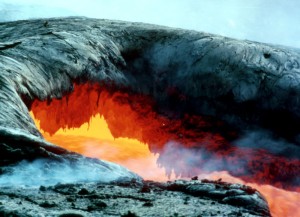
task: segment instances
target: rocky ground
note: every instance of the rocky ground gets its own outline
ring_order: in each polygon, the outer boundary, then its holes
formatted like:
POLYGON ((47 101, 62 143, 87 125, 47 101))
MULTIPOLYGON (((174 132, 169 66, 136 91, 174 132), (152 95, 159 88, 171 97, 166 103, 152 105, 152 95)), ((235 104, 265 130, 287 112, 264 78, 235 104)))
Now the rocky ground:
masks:
POLYGON ((172 182, 162 183, 147 181, 140 182, 133 180, 122 180, 110 184, 96 183, 74 184, 58 184, 53 186, 25 187, 4 187, 0 189, 0 216, 58 216, 62 217, 99 216, 204 216, 270 216, 268 206, 265 200, 256 190, 246 186, 235 184, 231 184, 220 181, 196 180, 187 181, 181 180, 172 182))

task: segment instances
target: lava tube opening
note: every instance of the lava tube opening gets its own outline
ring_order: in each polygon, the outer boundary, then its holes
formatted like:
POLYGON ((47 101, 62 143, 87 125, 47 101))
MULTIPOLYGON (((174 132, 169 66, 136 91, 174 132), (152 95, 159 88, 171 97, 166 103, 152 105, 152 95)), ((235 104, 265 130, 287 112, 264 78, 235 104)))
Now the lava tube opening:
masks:
POLYGON ((300 171, 300 159, 291 159, 273 154, 259 147, 252 148, 235 146, 226 139, 226 135, 236 133, 229 130, 223 122, 209 117, 186 114, 179 118, 172 118, 159 114, 155 109, 155 101, 148 96, 118 91, 112 92, 98 84, 75 84, 73 91, 61 99, 53 99, 49 101, 33 101, 31 108, 31 113, 40 131, 46 140, 72 151, 91 157, 112 161, 128 168, 142 176, 143 178, 161 181, 177 178, 189 178, 196 175, 203 176, 213 179, 219 179, 246 184, 255 187, 267 198, 273 216, 292 216, 300 211, 296 205, 300 199, 300 189, 298 183, 300 171))

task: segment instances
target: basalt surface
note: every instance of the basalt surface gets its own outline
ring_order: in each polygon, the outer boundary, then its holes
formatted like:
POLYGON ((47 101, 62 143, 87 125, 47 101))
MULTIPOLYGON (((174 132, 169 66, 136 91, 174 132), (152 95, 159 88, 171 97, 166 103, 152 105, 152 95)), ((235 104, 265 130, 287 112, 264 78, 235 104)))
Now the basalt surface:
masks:
POLYGON ((269 210, 265 200, 257 191, 249 187, 243 185, 231 184, 219 181, 197 180, 191 181, 179 181, 163 183, 159 183, 150 181, 145 181, 141 183, 134 180, 124 180, 108 184, 95 183, 77 184, 59 184, 47 187, 43 186, 31 188, 21 187, 8 187, 0 189, 0 212, 2 216, 64 216, 171 216, 243 216, 247 217, 262 216, 270 216, 269 210))

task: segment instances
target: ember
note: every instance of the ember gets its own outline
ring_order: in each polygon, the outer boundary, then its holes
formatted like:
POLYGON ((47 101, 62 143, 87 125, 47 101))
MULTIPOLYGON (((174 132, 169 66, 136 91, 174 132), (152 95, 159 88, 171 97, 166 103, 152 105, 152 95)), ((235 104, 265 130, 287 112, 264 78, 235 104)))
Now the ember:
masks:
POLYGON ((232 145, 228 139, 228 135, 234 135, 235 132, 228 130, 224 123, 211 118, 189 115, 179 118, 168 117, 165 115, 161 115, 154 110, 155 104, 149 97, 127 93, 116 92, 112 93, 99 85, 83 84, 85 85, 75 85, 74 91, 63 99, 54 99, 50 102, 33 101, 31 109, 37 123, 46 139, 67 149, 81 153, 85 155, 115 162, 125 166, 146 178, 160 181, 175 177, 188 178, 192 177, 196 174, 209 174, 208 178, 219 179, 251 185, 265 195, 269 203, 273 216, 296 216, 300 210, 296 205, 300 198, 298 179, 300 172, 300 159, 291 159, 281 156, 277 156, 260 148, 239 147, 232 145))

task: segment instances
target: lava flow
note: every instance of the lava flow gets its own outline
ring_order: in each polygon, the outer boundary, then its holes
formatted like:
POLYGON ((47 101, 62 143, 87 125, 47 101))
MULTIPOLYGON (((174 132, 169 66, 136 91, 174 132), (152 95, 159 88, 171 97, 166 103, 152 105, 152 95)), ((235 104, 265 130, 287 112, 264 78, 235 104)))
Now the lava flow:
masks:
POLYGON ((233 134, 223 123, 210 117, 201 117, 187 114, 181 118, 170 118, 161 115, 153 110, 154 102, 148 96, 118 92, 111 93, 104 88, 97 84, 86 84, 82 85, 75 85, 73 92, 62 99, 54 99, 50 102, 33 101, 31 109, 37 124, 46 139, 67 149, 89 156, 112 161, 125 166, 147 179, 162 180, 172 177, 189 177, 200 174, 210 174, 208 178, 234 179, 234 182, 243 182, 256 188, 267 198, 273 216, 296 216, 300 211, 297 204, 300 199, 299 186, 300 163, 299 159, 290 159, 272 154, 260 148, 250 148, 231 145, 226 139, 226 135, 233 134))

